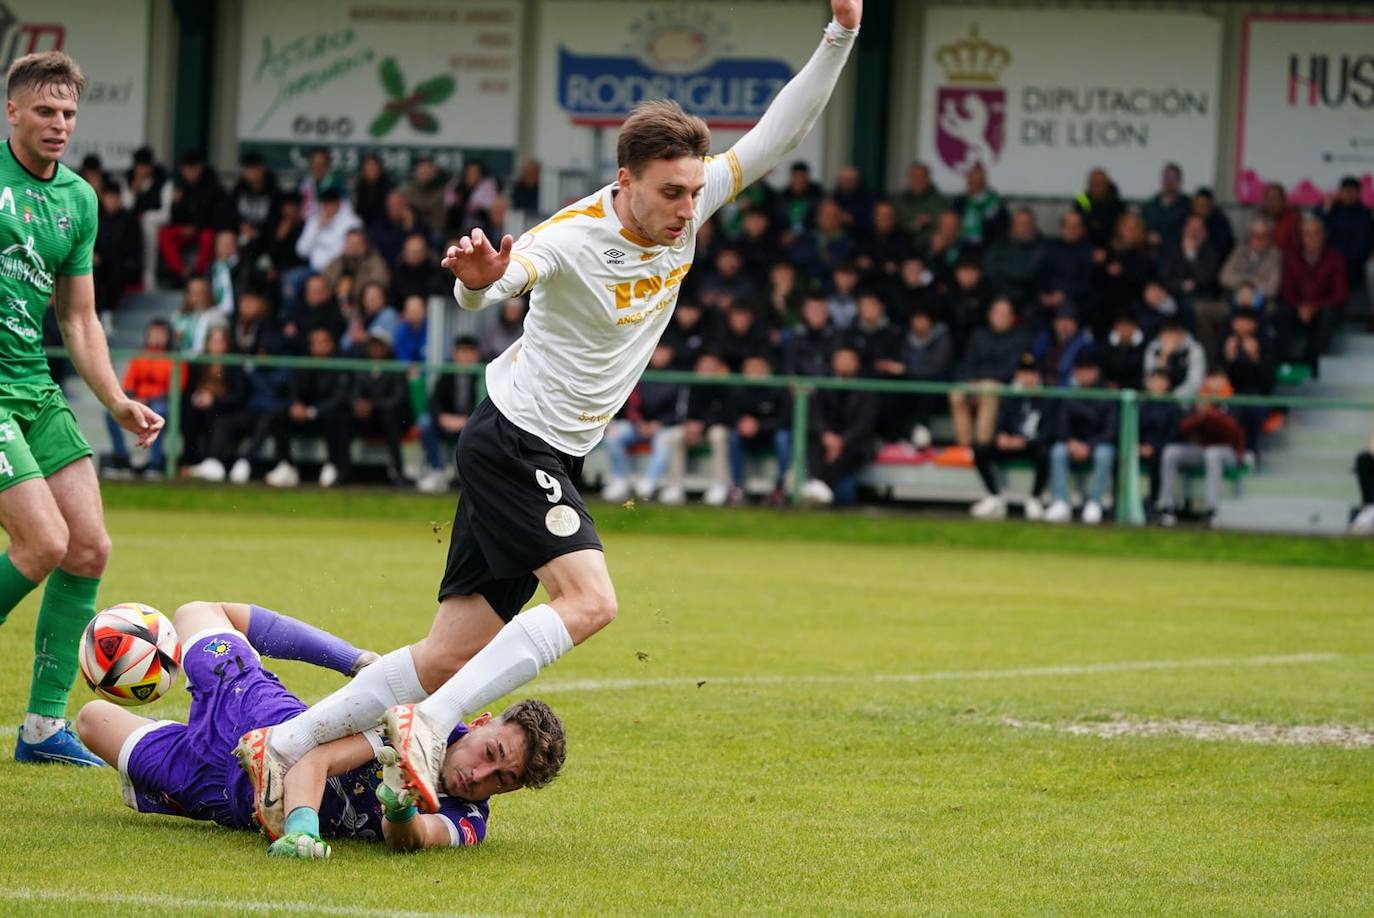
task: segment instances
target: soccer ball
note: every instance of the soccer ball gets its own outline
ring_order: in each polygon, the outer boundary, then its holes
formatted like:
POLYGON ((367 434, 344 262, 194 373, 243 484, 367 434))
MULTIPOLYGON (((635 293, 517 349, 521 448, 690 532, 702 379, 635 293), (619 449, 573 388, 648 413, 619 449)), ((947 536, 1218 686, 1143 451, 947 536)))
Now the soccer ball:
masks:
POLYGON ((158 610, 142 603, 120 603, 100 611, 88 625, 82 637, 79 654, 79 667, 86 682, 97 695, 121 706, 134 706, 152 702, 167 692, 176 680, 181 663, 181 647, 172 623, 158 610))

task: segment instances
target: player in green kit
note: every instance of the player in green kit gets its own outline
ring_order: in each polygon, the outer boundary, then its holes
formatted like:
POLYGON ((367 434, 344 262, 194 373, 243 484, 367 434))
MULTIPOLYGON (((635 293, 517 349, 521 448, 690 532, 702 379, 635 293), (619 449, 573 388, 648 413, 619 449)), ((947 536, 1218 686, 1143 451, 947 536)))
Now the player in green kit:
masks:
POLYGON ((51 379, 42 347, 42 319, 50 301, 56 310, 64 342, 80 376, 118 422, 146 446, 157 437, 164 420, 146 406, 126 397, 111 365, 106 338, 97 317, 92 274, 93 247, 97 229, 97 194, 84 180, 60 162, 74 127, 85 78, 76 62, 58 51, 19 57, 8 71, 7 111, 10 133, 0 157, 0 522, 11 540, 0 560, 0 625, 27 594, 47 578, 37 618, 33 672, 27 714, 17 741, 15 759, 20 762, 104 765, 82 745, 64 718, 68 693, 76 675, 78 638, 94 612, 98 585, 111 552, 91 452, 58 385, 51 379))

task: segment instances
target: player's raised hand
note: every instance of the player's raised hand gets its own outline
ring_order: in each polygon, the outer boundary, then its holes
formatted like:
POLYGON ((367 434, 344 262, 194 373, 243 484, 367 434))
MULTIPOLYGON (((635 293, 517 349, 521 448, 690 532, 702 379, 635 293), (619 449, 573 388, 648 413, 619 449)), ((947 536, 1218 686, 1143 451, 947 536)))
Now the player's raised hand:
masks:
POLYGON ((164 419, 149 407, 135 400, 126 398, 110 406, 111 414, 120 426, 138 437, 137 443, 139 447, 148 447, 154 442, 165 424, 164 419))
POLYGON ((475 228, 470 235, 460 238, 457 243, 449 247, 440 265, 447 269, 469 289, 481 289, 500 279, 509 264, 514 240, 508 233, 501 240, 499 250, 493 247, 486 235, 480 228, 475 228))
POLYGON ((835 19, 844 28, 852 30, 859 27, 862 16, 863 0, 831 0, 832 10, 835 19))

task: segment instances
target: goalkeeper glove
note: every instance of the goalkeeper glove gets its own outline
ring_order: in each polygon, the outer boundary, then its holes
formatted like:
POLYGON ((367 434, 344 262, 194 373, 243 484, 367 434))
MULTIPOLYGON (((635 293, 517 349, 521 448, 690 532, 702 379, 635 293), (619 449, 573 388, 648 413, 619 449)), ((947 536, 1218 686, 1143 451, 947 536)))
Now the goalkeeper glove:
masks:
POLYGON ((319 821, 318 813, 310 807, 301 806, 293 809, 286 817, 283 836, 279 838, 270 845, 268 851, 269 856, 303 859, 328 859, 331 855, 330 846, 320 838, 319 821))
POLYGON ((383 779, 375 791, 379 801, 382 805, 384 818, 393 823, 405 823, 414 818, 417 813, 414 794, 404 786, 404 776, 397 765, 398 757, 394 749, 388 746, 378 752, 377 759, 383 766, 383 779))

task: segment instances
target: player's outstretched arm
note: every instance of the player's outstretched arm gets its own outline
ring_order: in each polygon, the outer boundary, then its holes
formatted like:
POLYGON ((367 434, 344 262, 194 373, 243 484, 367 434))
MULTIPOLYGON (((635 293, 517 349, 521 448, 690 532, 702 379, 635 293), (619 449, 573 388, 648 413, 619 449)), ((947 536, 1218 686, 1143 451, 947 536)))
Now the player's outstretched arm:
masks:
POLYGON ((823 40, 806 64, 779 92, 755 127, 737 142, 731 151, 739 166, 739 187, 746 187, 764 175, 799 145, 812 129, 828 102, 856 39, 862 16, 862 0, 832 0, 833 21, 826 27, 823 40))
POLYGON ((375 754, 373 746, 363 734, 358 734, 315 747, 287 772, 284 788, 286 820, 282 837, 273 842, 268 850, 269 856, 305 859, 328 859, 331 854, 330 846, 322 840, 319 822, 319 811, 327 778, 350 771, 372 760, 375 754))
POLYGON ((60 276, 57 281, 55 303, 63 341, 71 355, 73 365, 91 390, 123 428, 137 435, 139 446, 146 447, 155 440, 164 424, 163 418, 145 405, 126 396, 112 367, 106 337, 96 312, 93 275, 87 274, 76 276, 60 276))
POLYGON ((503 236, 497 248, 479 227, 447 249, 441 265, 456 277, 454 292, 455 298, 461 307, 470 310, 477 310, 523 293, 534 281, 533 270, 528 259, 512 258, 513 238, 508 234, 503 236))

